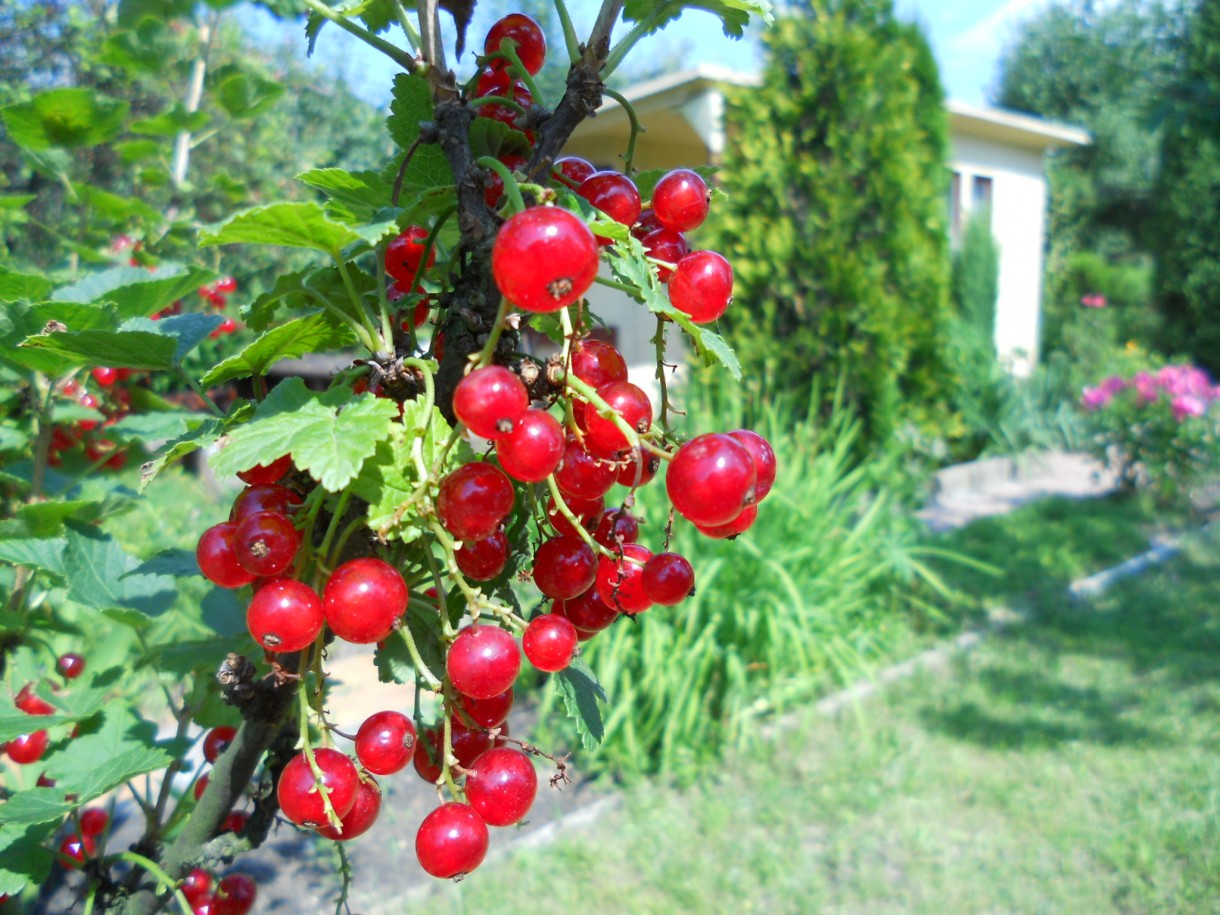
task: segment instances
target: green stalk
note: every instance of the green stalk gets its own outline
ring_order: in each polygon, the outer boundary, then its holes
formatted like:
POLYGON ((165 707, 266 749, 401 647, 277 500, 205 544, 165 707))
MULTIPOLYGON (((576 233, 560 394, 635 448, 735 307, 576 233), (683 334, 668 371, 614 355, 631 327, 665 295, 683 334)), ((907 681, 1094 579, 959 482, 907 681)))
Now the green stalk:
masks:
MULTIPOLYGON (((369 313, 355 287, 346 263, 341 256, 335 255, 334 258, 346 289, 359 317, 361 323, 371 340, 376 341, 378 337, 378 332, 370 317, 369 313)), ((378 349, 375 344, 370 350, 374 355, 380 352, 393 351, 393 343, 392 338, 382 341, 382 346, 378 349)))
POLYGON ((115 858, 125 861, 143 869, 153 876, 164 886, 173 889, 173 897, 183 915, 192 915, 192 909, 188 901, 176 882, 155 862, 148 858, 135 852, 128 851, 118 854, 115 858))
POLYGON ((630 134, 627 149, 624 156, 625 162, 625 173, 629 176, 633 174, 633 161, 639 134, 644 131, 633 106, 621 93, 607 87, 603 89, 603 94, 610 97, 620 104, 627 115, 630 125, 630 134))
POLYGON ((512 175, 510 170, 501 161, 489 156, 477 158, 476 163, 495 172, 501 177, 504 187, 504 192, 512 205, 514 214, 524 212, 526 206, 516 179, 512 175))
POLYGON ((414 57, 349 20, 319 0, 301 0, 306 6, 375 49, 385 54, 408 72, 416 72, 420 66, 414 57))
POLYGON ((555 8, 561 24, 570 64, 577 64, 581 58, 580 42, 564 0, 555 0, 555 8))

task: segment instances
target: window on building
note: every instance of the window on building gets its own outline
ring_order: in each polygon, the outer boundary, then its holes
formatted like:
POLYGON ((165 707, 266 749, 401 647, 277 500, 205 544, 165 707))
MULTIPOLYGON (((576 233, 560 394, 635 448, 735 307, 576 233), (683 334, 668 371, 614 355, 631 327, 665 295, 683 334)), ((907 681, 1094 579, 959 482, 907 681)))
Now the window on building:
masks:
POLYGON ((973 214, 987 214, 986 218, 990 218, 990 213, 992 209, 993 179, 989 177, 975 176, 973 180, 971 210, 973 214))
POLYGON ((949 209, 949 232, 951 244, 956 245, 960 239, 961 229, 961 218, 962 206, 961 193, 962 177, 959 172, 953 171, 951 178, 950 195, 948 203, 949 209))

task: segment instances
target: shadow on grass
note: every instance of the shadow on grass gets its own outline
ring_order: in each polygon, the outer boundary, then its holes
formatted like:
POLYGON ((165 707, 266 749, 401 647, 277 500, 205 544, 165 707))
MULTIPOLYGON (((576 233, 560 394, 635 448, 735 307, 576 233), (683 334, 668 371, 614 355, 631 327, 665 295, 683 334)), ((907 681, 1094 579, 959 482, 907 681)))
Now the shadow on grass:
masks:
POLYGON ((1181 714, 1217 712, 1216 687, 1220 685, 1220 539, 1214 536, 1191 546, 1187 555, 1141 577, 1121 583, 1094 601, 1075 603, 1062 596, 1045 600, 1032 622, 998 639, 987 663, 963 675, 961 689, 920 712, 925 726, 980 745, 1000 749, 1039 749, 1080 741, 1102 745, 1165 746, 1177 740, 1173 726, 1162 727, 1167 708, 1181 714))

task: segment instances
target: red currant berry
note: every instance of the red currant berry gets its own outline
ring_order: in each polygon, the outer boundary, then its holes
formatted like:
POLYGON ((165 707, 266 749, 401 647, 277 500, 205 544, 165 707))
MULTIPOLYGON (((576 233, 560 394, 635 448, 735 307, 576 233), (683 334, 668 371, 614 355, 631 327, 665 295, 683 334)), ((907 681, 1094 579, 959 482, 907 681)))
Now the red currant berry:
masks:
POLYGON ((489 581, 498 577, 503 570, 508 558, 508 540, 504 531, 498 531, 489 537, 481 540, 463 542, 454 555, 458 568, 467 578, 477 581, 489 581))
POLYGON ((235 873, 223 877, 217 886, 208 915, 247 915, 252 909, 257 897, 257 886, 253 878, 243 873, 235 873))
POLYGON ((269 577, 279 574, 290 566, 301 544, 301 535, 290 518, 278 512, 264 510, 247 516, 239 523, 233 538, 234 552, 238 561, 248 572, 259 577, 269 577))
POLYGON ((709 193, 706 183, 696 172, 686 169, 676 169, 663 176, 657 183, 653 191, 652 206, 657 218, 662 224, 676 232, 687 232, 697 228, 704 222, 709 210, 709 193))
POLYGON ((204 756, 207 762, 212 763, 229 747, 236 735, 237 729, 232 726, 217 726, 209 731, 204 739, 203 748, 204 756))
POLYGON ((595 541, 603 546, 613 549, 620 543, 633 543, 638 540, 639 532, 639 525, 636 519, 627 511, 619 509, 610 509, 604 513, 593 536, 595 541))
POLYGON ((9 741, 5 747, 6 752, 12 761, 20 765, 26 765, 36 762, 41 759, 47 748, 49 741, 49 736, 46 730, 38 730, 31 733, 18 736, 9 741))
POLYGON ((236 811, 228 814, 222 823, 220 828, 220 832, 225 832, 240 833, 245 827, 249 819, 249 814, 244 812, 236 811))
POLYGON ((536 669, 546 672, 556 672, 567 667, 574 655, 578 640, 576 628, 566 617, 552 613, 537 617, 530 622, 523 635, 522 646, 525 656, 536 669))
POLYGON ((451 726, 451 749, 460 767, 468 768, 478 756, 491 747, 492 743, 491 737, 480 729, 467 729, 459 720, 453 719, 451 726))
POLYGON ((34 683, 27 683, 16 695, 14 701, 15 707, 29 715, 38 716, 53 715, 56 708, 36 694, 34 683))
POLYGON ((582 157, 562 157, 555 161, 552 172, 558 180, 574 191, 588 178, 596 172, 596 168, 582 157))
MULTIPOLYGON (((321 790, 317 785, 306 754, 302 752, 292 758, 282 771, 277 790, 279 805, 285 816, 294 823, 309 828, 316 828, 328 823, 321 790)), ((327 789, 330 803, 336 815, 341 818, 349 813, 354 803, 359 781, 357 768, 345 754, 330 748, 318 748, 313 751, 314 758, 320 772, 322 785, 327 789)))
POLYGON ((182 881, 180 888, 187 901, 193 905, 197 901, 211 894, 214 883, 212 874, 201 868, 194 868, 182 881))
POLYGON ((460 705, 462 710, 474 725, 483 728, 491 729, 500 725, 506 720, 512 708, 514 700, 514 691, 510 689, 505 692, 487 699, 476 699, 466 696, 460 696, 460 705))
POLYGON ((552 415, 543 410, 529 409, 518 419, 511 432, 496 441, 496 451, 501 467, 510 477, 523 482, 532 483, 544 481, 558 466, 563 457, 565 440, 561 425, 552 415))
POLYGON ((694 570, 688 560, 680 554, 669 552, 654 555, 645 565, 642 574, 642 585, 647 596, 654 603, 670 607, 680 602, 694 592, 694 570))
POLYGON ((244 482, 251 485, 276 483, 292 470, 292 456, 286 454, 266 464, 259 464, 237 474, 238 478, 244 482))
POLYGON ((617 473, 617 469, 614 464, 602 460, 590 454, 573 436, 569 436, 565 443, 565 450, 563 458, 555 473, 556 482, 564 496, 587 502, 602 496, 613 486, 617 473))
POLYGON ((453 401, 454 415, 476 435, 493 440, 510 434, 516 422, 529 409, 530 399, 525 387, 517 376, 504 366, 492 365, 475 370, 461 380, 454 390, 453 401))
POLYGON ((62 842, 59 849, 59 862, 68 869, 78 869, 84 864, 86 857, 91 856, 96 852, 95 840, 90 836, 69 835, 62 842))
POLYGON ((226 588, 239 588, 253 581, 256 576, 245 568, 237 559, 235 540, 238 525, 232 521, 219 524, 207 529, 199 539, 196 550, 196 560, 204 576, 219 587, 226 588))
POLYGON ((638 239, 642 239, 651 233, 657 230, 665 227, 656 216, 654 210, 650 207, 642 210, 639 218, 631 231, 632 235, 638 239))
POLYGON ((81 654, 73 652, 68 652, 59 657, 57 661, 57 666, 62 676, 67 680, 73 680, 81 676, 85 670, 86 662, 81 654))
POLYGON ((93 378, 101 387, 109 387, 118 381, 118 370, 110 367, 95 367, 91 373, 93 378))
POLYGON ((598 268, 598 248, 592 232, 577 216, 559 207, 547 206, 531 208, 510 218, 499 231, 492 250, 492 270, 498 289, 515 305, 523 310, 538 313, 554 312, 580 299, 594 282, 598 268))
POLYGON ((465 783, 466 796, 471 807, 488 825, 502 827, 520 822, 527 814, 535 799, 538 783, 536 770, 530 758, 519 750, 507 748, 493 748, 481 755, 474 763, 465 783))
POLYGON ((425 871, 437 878, 452 878, 471 872, 481 864, 486 854, 489 842, 488 828, 485 822, 469 805, 451 802, 442 805, 431 812, 422 822, 417 833, 415 846, 417 858, 425 871))
POLYGON ((624 462, 617 472, 616 482, 633 489, 646 484, 654 479, 660 468, 661 460, 658 456, 641 447, 623 457, 624 462))
POLYGON ((205 773, 197 779, 192 789, 194 798, 197 801, 202 797, 206 790, 210 780, 210 775, 205 773))
POLYGON ((755 522, 757 515, 757 505, 749 505, 744 508, 737 518, 723 525, 709 526, 696 526, 699 531, 706 536, 716 539, 731 539, 747 531, 755 522))
POLYGON ((619 351, 611 344, 596 340, 582 340, 573 347, 571 353, 571 370, 574 375, 595 389, 616 382, 627 382, 628 372, 625 360, 619 351))
MULTIPOLYGON (((423 273, 419 268, 423 262, 429 230, 421 226, 410 225, 388 245, 385 252, 385 271, 396 280, 409 286, 416 278, 417 272, 423 273)), ((428 259, 426 269, 430 269, 435 261, 435 247, 428 251, 428 259)))
POLYGON ((604 630, 618 617, 619 611, 608 605, 602 599, 595 586, 575 598, 565 601, 556 601, 553 605, 552 613, 564 616, 580 631, 593 632, 604 630))
POLYGON ((640 195, 633 181, 625 175, 611 171, 600 171, 586 179, 577 190, 578 194, 588 200, 593 206, 618 223, 628 226, 634 225, 640 216, 642 208, 640 195))
POLYGON ((777 464, 775 452, 765 438, 750 430, 742 430, 731 431, 729 435, 745 446, 749 450, 754 463, 756 472, 755 495, 755 502, 761 502, 770 491, 774 483, 777 470, 777 464))
POLYGON ((312 643, 321 631, 325 620, 322 600, 309 586, 291 579, 282 579, 265 584, 254 596, 247 611, 248 628, 255 641, 268 652, 288 652, 299 651, 312 643))
POLYGON ((264 511, 272 511, 287 515, 292 506, 299 505, 302 501, 301 497, 287 487, 271 484, 260 484, 247 487, 235 500, 231 511, 230 520, 239 523, 251 514, 264 511))
POLYGON ((357 790, 356 798, 350 811, 340 819, 342 829, 327 824, 317 828, 317 833, 326 838, 339 841, 349 841, 365 833, 375 822, 380 812, 382 800, 382 794, 378 783, 371 776, 361 780, 357 790))
POLYGON ((537 74, 544 64, 546 50, 546 43, 544 34, 538 23, 530 17, 521 13, 512 13, 497 21, 488 32, 483 53, 490 55, 500 50, 502 41, 508 37, 516 42, 516 52, 522 65, 531 76, 537 74))
POLYGON ((436 505, 437 515, 442 524, 455 539, 463 541, 485 539, 493 534, 512 510, 515 499, 512 483, 504 473, 492 464, 476 461, 461 466, 446 476, 441 482, 436 505))
POLYGON ((623 556, 620 560, 603 556, 599 558, 597 574, 597 592, 605 604, 629 615, 634 615, 648 609, 652 603, 643 586, 642 580, 644 564, 653 557, 651 551, 639 544, 625 544, 622 548, 623 556))
POLYGON ((387 711, 376 712, 364 721, 357 732, 355 743, 355 752, 362 765, 370 772, 380 775, 393 774, 403 769, 411 762, 417 741, 416 727, 408 717, 396 711, 387 711))
POLYGON ((88 808, 80 811, 80 831, 83 837, 96 837, 105 832, 109 821, 109 817, 106 811, 100 808, 88 808))
POLYGON ((670 463, 666 477, 666 488, 670 501, 677 512, 698 526, 713 527, 733 521, 753 499, 756 476, 753 460, 748 449, 729 435, 710 433, 698 436, 681 446, 670 463))
MULTIPOLYGON (((604 511, 604 498, 600 495, 593 499, 586 501, 569 496, 564 499, 570 511, 585 531, 590 534, 595 529, 604 511)), ((580 535, 558 508, 553 498, 548 500, 547 519, 558 534, 562 536, 580 537, 580 535)))
MULTIPOLYGON (((487 169, 484 180, 484 200, 489 208, 496 209, 502 200, 504 183, 502 177, 495 170, 487 169)), ((506 154, 498 158, 511 172, 523 171, 528 164, 528 160, 523 156, 512 154, 506 154)), ((489 107, 503 107, 501 106, 485 106, 489 107)))
POLYGON ((438 727, 424 730, 420 737, 420 743, 413 755, 414 767, 421 778, 426 782, 434 785, 442 776, 441 749, 442 735, 438 727))
MULTIPOLYGON (((653 413, 651 402, 643 390, 628 382, 617 382, 599 388, 598 393, 622 420, 637 433, 646 433, 651 426, 653 413)), ((587 406, 583 416, 587 433, 585 443, 589 451, 609 457, 629 448, 629 443, 625 435, 610 418, 603 416, 587 406)))
MULTIPOLYGON (((689 247, 684 237, 678 232, 662 227, 646 234, 640 239, 646 253, 651 258, 669 264, 676 264, 689 253, 689 247)), ((668 283, 673 273, 673 268, 657 265, 657 277, 659 282, 668 283)))
POLYGON ((384 561, 374 558, 362 558, 343 563, 331 576, 324 589, 322 597, 326 623, 338 637, 352 643, 369 644, 383 640, 390 634, 407 609, 409 597, 408 589, 400 573, 384 561))
POLYGON ((582 540, 575 537, 559 536, 541 543, 534 557, 533 580, 543 595, 557 599, 568 599, 583 593, 593 583, 597 568, 597 559, 592 549, 582 540))
POLYGON ((488 699, 504 692, 512 686, 520 670, 520 653, 516 642, 508 632, 493 625, 471 625, 460 631, 450 647, 446 662, 447 673, 455 689, 464 695, 479 699, 488 699))
POLYGON ((713 251, 699 251, 688 255, 680 260, 668 284, 670 300, 674 307, 688 315, 695 323, 706 323, 716 320, 724 313, 731 301, 733 285, 733 275, 731 266, 725 258, 713 251))
POLYGON ((226 295, 230 295, 236 292, 238 287, 236 279, 231 276, 222 276, 214 285, 216 292, 226 295))

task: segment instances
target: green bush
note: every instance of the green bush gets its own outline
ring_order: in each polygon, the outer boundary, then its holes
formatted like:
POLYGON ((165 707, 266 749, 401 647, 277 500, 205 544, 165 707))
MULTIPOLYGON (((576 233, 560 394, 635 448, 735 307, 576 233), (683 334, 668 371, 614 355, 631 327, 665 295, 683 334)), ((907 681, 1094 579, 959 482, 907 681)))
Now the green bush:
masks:
MULTIPOLYGON (((604 743, 585 763, 622 773, 658 772, 683 775, 730 745, 740 746, 755 736, 757 720, 807 701, 833 683, 856 679, 911 629, 912 613, 939 613, 919 596, 940 583, 922 565, 926 550, 915 545, 918 529, 882 480, 895 470, 889 463, 860 462, 854 457, 862 424, 840 405, 824 425, 813 415, 798 418, 781 397, 781 405, 768 408, 754 428, 773 442, 778 458, 778 478, 750 533, 732 542, 707 539, 679 519, 670 546, 690 559, 697 570, 696 594, 673 608, 653 608, 632 622, 624 618, 586 644, 584 656, 612 701, 604 743)), ((738 389, 716 385, 689 391, 688 420, 702 428, 736 429, 745 410, 738 389)), ((652 527, 664 526, 668 506, 660 487, 640 489, 637 509, 652 527)), ((550 692, 539 720, 559 720, 545 711, 558 697, 550 692)))
POLYGON ((780 20, 766 37, 767 59, 761 86, 730 91, 726 119, 731 134, 720 179, 733 190, 730 199, 717 205, 709 222, 710 243, 734 262, 736 304, 723 321, 749 375, 801 399, 808 396, 810 376, 823 380, 819 415, 829 415, 829 393, 842 378, 846 403, 863 422, 862 443, 884 442, 907 420, 935 421, 949 386, 941 351, 949 312, 949 261, 945 217, 947 125, 936 64, 919 30, 895 21, 890 0, 812 0, 807 15, 780 20))
POLYGON ((951 280, 952 298, 960 318, 978 333, 976 339, 984 341, 987 352, 994 354, 995 307, 998 295, 999 263, 999 249, 990 231, 991 215, 989 210, 971 218, 967 223, 960 247, 953 255, 951 280))

